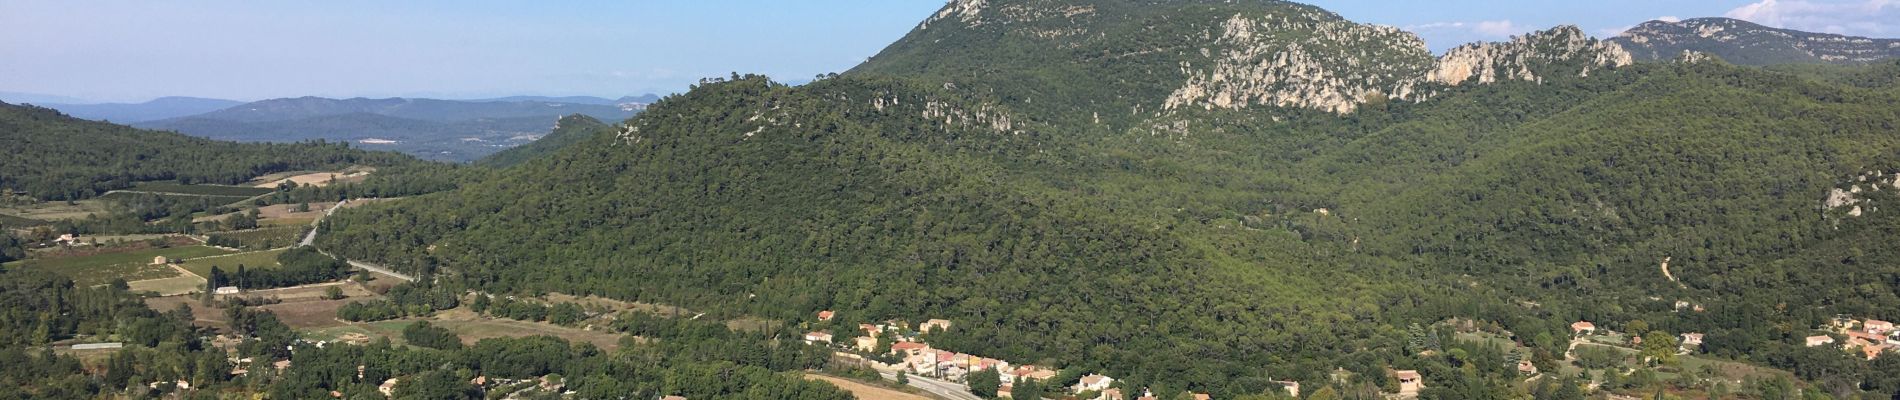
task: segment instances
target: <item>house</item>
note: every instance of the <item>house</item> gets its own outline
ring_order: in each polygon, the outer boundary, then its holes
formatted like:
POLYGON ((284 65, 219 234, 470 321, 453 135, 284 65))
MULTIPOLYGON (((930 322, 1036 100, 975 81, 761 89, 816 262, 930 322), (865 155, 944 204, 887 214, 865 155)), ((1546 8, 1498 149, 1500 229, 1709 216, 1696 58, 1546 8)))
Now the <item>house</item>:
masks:
POLYGON ((1886 321, 1869 319, 1864 322, 1862 326, 1864 331, 1877 335, 1883 335, 1888 332, 1894 331, 1895 327, 1893 323, 1886 321))
POLYGON ((884 329, 883 325, 863 324, 859 324, 859 328, 869 336, 875 337, 883 333, 884 329))
POLYGON ((832 320, 835 316, 834 312, 830 310, 825 310, 817 312, 817 317, 819 321, 828 321, 832 320))
POLYGON ((1574 335, 1581 336, 1594 334, 1596 328, 1593 323, 1585 321, 1578 321, 1570 325, 1574 335))
POLYGON ((1400 370, 1393 372, 1399 383, 1399 394, 1403 397, 1415 397, 1424 386, 1422 381, 1422 377, 1418 371, 1414 370, 1400 370))
POLYGON ((661 398, 661 400, 686 400, 688 399, 682 396, 673 395, 669 395, 661 398))
POLYGON ((1892 350, 1895 350, 1895 347, 1887 344, 1869 344, 1858 347, 1859 350, 1866 360, 1874 360, 1880 357, 1885 353, 1892 350))
POLYGON ((1093 400, 1126 400, 1121 390, 1117 388, 1109 388, 1101 391, 1099 395, 1093 400))
POLYGON ((1279 381, 1275 383, 1279 383, 1291 398, 1299 398, 1301 391, 1300 383, 1296 381, 1279 381))
POLYGON ((282 360, 276 361, 272 363, 273 368, 280 371, 284 370, 290 367, 292 364, 291 360, 282 360))
POLYGON ((1013 384, 1006 383, 1001 385, 998 389, 996 394, 997 398, 1013 398, 1012 394, 1013 388, 1013 384))
POLYGON ((71 346, 71 350, 94 350, 117 349, 124 347, 122 342, 106 342, 104 343, 95 343, 75 344, 71 346))
POLYGON ((153 261, 151 265, 161 265, 168 264, 169 260, 163 256, 156 256, 153 261))
POLYGON ((1054 378, 1057 373, 1052 370, 1032 365, 1025 365, 1017 368, 1012 374, 1014 377, 1028 380, 1043 381, 1054 378))
POLYGON ((809 344, 824 343, 829 344, 833 342, 833 335, 827 332, 821 331, 807 333, 804 337, 804 341, 809 344))
POLYGON ((214 294, 219 295, 234 295, 240 293, 240 289, 235 286, 225 286, 223 287, 219 287, 214 289, 214 294))
POLYGON ((1539 371, 1535 364, 1529 360, 1520 360, 1517 364, 1517 370, 1521 373, 1527 375, 1536 375, 1539 371))
POLYGON ((394 388, 399 381, 397 378, 391 378, 386 380, 380 385, 378 387, 378 391, 385 396, 393 396, 394 388))
POLYGON ((869 336, 861 336, 854 339, 854 349, 865 352, 870 352, 874 351, 877 345, 877 339, 869 336))
POLYGON ((1108 389, 1114 381, 1112 378, 1103 375, 1095 374, 1084 375, 1073 388, 1073 391, 1078 393, 1086 391, 1102 391, 1108 389))
POLYGON ((1805 343, 1807 347, 1815 347, 1835 343, 1835 339, 1833 337, 1826 335, 1816 335, 1807 337, 1806 336, 1805 343))
POLYGON ((951 322, 943 319, 929 319, 920 326, 920 330, 924 332, 930 332, 933 330, 948 330, 951 326, 951 322))
POLYGON ((1205 393, 1192 393, 1193 400, 1210 400, 1211 396, 1205 393))
POLYGON ((1687 334, 1682 334, 1682 349, 1695 349, 1695 347, 1702 347, 1702 336, 1701 332, 1687 332, 1687 334))
POLYGON ((69 233, 67 234, 63 234, 54 240, 57 243, 67 245, 78 245, 82 243, 79 240, 75 235, 69 233))
POLYGON ((916 342, 896 342, 891 347, 891 352, 903 356, 918 356, 926 353, 930 353, 931 348, 927 344, 916 342))

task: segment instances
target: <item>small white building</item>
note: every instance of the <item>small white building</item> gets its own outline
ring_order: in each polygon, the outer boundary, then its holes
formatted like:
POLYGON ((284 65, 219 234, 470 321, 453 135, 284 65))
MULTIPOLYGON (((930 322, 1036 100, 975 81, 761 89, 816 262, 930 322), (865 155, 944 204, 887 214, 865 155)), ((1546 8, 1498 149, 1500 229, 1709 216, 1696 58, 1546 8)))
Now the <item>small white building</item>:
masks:
POLYGON ((1836 342, 1833 337, 1826 335, 1817 335, 1804 338, 1806 347, 1816 347, 1824 345, 1832 344, 1836 342))
POLYGON ((240 288, 233 286, 225 286, 223 287, 219 287, 214 289, 214 294, 219 295, 231 295, 240 293, 240 288))
POLYGON ((76 344, 71 347, 72 350, 94 350, 115 349, 119 349, 123 347, 123 343, 117 342, 108 342, 106 343, 96 343, 76 344))
POLYGON ((1073 388, 1074 392, 1078 393, 1086 391, 1102 391, 1107 389, 1113 384, 1114 380, 1107 376, 1096 374, 1090 374, 1081 378, 1073 388))
POLYGON ((829 344, 833 342, 833 335, 827 332, 818 331, 807 333, 804 337, 804 341, 809 344, 824 343, 829 344))

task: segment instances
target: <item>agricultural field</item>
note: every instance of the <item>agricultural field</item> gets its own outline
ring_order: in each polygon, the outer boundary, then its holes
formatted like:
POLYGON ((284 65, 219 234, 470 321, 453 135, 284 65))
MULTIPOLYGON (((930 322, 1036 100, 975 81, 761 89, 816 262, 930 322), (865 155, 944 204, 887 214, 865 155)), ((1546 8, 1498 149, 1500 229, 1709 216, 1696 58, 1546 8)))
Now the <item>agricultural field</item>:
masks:
POLYGON ((173 277, 132 281, 128 282, 128 286, 131 291, 138 292, 150 291, 160 296, 172 296, 186 294, 203 290, 205 279, 189 274, 178 274, 173 277))
POLYGON ((290 246, 298 243, 308 226, 281 226, 239 231, 218 232, 207 234, 211 238, 210 243, 229 246, 225 243, 235 242, 238 248, 249 250, 266 250, 290 246))
POLYGON ((29 204, 6 204, 0 205, 0 215, 5 215, 12 219, 45 221, 50 222, 54 221, 80 219, 97 214, 103 214, 109 212, 109 204, 99 199, 89 199, 70 202, 37 202, 29 204))
MULTIPOLYGON (((325 210, 333 206, 336 202, 311 202, 307 211, 297 211, 300 204, 280 204, 257 207, 260 225, 278 226, 297 225, 307 225, 322 215, 325 210)), ((218 221, 247 211, 237 211, 229 213, 195 218, 194 222, 218 221)))
POLYGON ((279 266, 277 259, 278 255, 284 252, 284 249, 271 250, 241 253, 227 253, 219 256, 190 259, 180 264, 182 268, 200 277, 208 277, 213 266, 226 270, 234 270, 240 265, 250 268, 274 268, 279 266))
POLYGON ((121 202, 139 197, 156 195, 174 201, 196 201, 208 198, 218 204, 231 204, 241 202, 250 198, 246 196, 225 196, 146 192, 114 191, 92 199, 104 202, 121 202))
POLYGON ((341 171, 320 171, 316 172, 306 171, 279 173, 262 176, 245 184, 252 187, 261 188, 275 188, 282 183, 289 182, 300 186, 304 185, 325 186, 335 183, 348 183, 359 182, 367 178, 375 169, 371 167, 352 167, 341 171))
POLYGON ((869 384, 849 379, 828 375, 808 373, 804 375, 806 379, 828 382, 851 393, 856 398, 862 400, 931 400, 931 397, 911 393, 880 385, 869 384))
POLYGON ((40 220, 4 214, 0 214, 0 227, 11 228, 20 228, 47 225, 50 222, 40 220))
POLYGON ((127 191, 162 193, 188 195, 247 198, 269 193, 271 189, 253 187, 214 185, 189 185, 172 182, 137 182, 127 191))
POLYGON ((169 259, 188 259, 223 255, 231 252, 206 246, 194 245, 121 252, 117 252, 78 256, 39 258, 13 262, 5 264, 5 268, 35 268, 59 274, 74 280, 77 285, 86 286, 108 283, 116 278, 128 281, 169 278, 180 275, 177 270, 168 265, 151 265, 154 257, 163 256, 169 259))
POLYGON ((270 218, 268 219, 262 219, 258 222, 260 226, 277 227, 309 227, 317 218, 270 218))

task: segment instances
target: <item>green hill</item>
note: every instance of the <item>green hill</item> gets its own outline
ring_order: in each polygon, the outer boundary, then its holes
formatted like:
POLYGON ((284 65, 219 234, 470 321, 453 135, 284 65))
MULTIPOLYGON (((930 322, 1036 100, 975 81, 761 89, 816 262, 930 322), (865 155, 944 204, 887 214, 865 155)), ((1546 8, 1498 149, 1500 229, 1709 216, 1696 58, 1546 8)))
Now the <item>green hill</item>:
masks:
POLYGON ((1875 240, 1898 226, 1890 210, 1900 147, 1891 133, 1900 118, 1900 96, 1890 90, 1714 62, 1632 64, 1629 55, 1566 27, 1431 56, 1403 32, 1351 23, 1316 8, 1272 1, 1167 2, 954 1, 891 48, 849 73, 793 88, 750 75, 712 81, 653 105, 614 135, 594 135, 487 181, 409 201, 350 209, 324 223, 321 247, 500 292, 589 294, 805 322, 816 309, 843 310, 848 322, 947 317, 958 324, 931 344, 962 352, 1104 372, 1133 384, 1211 392, 1220 397, 1262 393, 1284 378, 1323 385, 1338 367, 1374 389, 1389 381, 1389 369, 1422 369, 1436 398, 1502 398, 1520 378, 1499 350, 1440 357, 1416 354, 1447 348, 1404 327, 1470 317, 1513 332, 1551 368, 1564 352, 1573 320, 1620 330, 1638 320, 1663 332, 1708 332, 1707 352, 1796 370, 1804 380, 1851 379, 1866 368, 1817 368, 1794 340, 1830 315, 1900 318, 1899 255, 1875 240), (1677 300, 1707 305, 1707 313, 1675 313, 1677 300))
POLYGON ((35 198, 54 200, 88 198, 110 190, 125 188, 138 181, 175 180, 188 184, 197 183, 236 184, 261 175, 276 172, 344 167, 355 164, 382 165, 415 162, 406 156, 353 149, 344 144, 316 142, 288 144, 244 144, 215 141, 166 132, 149 131, 108 123, 77 119, 47 108, 0 103, 0 148, 32 157, 6 157, 0 160, 0 188, 22 191, 35 198))
POLYGON ((496 167, 507 167, 519 164, 554 153, 572 144, 584 141, 593 135, 602 135, 611 130, 608 125, 592 117, 577 114, 563 117, 556 122, 555 129, 545 136, 532 142, 496 153, 476 161, 477 165, 496 167))

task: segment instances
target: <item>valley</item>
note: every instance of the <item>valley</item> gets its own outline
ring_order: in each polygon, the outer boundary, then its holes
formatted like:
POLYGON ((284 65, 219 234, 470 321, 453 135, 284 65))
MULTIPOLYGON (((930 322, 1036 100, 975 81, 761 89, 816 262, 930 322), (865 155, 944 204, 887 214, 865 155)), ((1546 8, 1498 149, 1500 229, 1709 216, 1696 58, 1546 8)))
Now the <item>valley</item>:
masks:
POLYGON ((0 142, 19 156, 0 159, 0 384, 0 398, 435 398, 1160 399, 1874 399, 1900 394, 1900 254, 1890 241, 1900 230, 1900 58, 1884 52, 1892 40, 1812 33, 1726 18, 1651 21, 1603 39, 1569 24, 1433 51, 1416 31, 1353 20, 1318 6, 1282 1, 952 0, 860 64, 798 84, 742 72, 702 79, 679 95, 619 98, 513 96, 479 100, 280 98, 179 115, 222 103, 187 99, 60 110, 0 102, 0 142), (87 119, 138 115, 131 126, 87 119))

